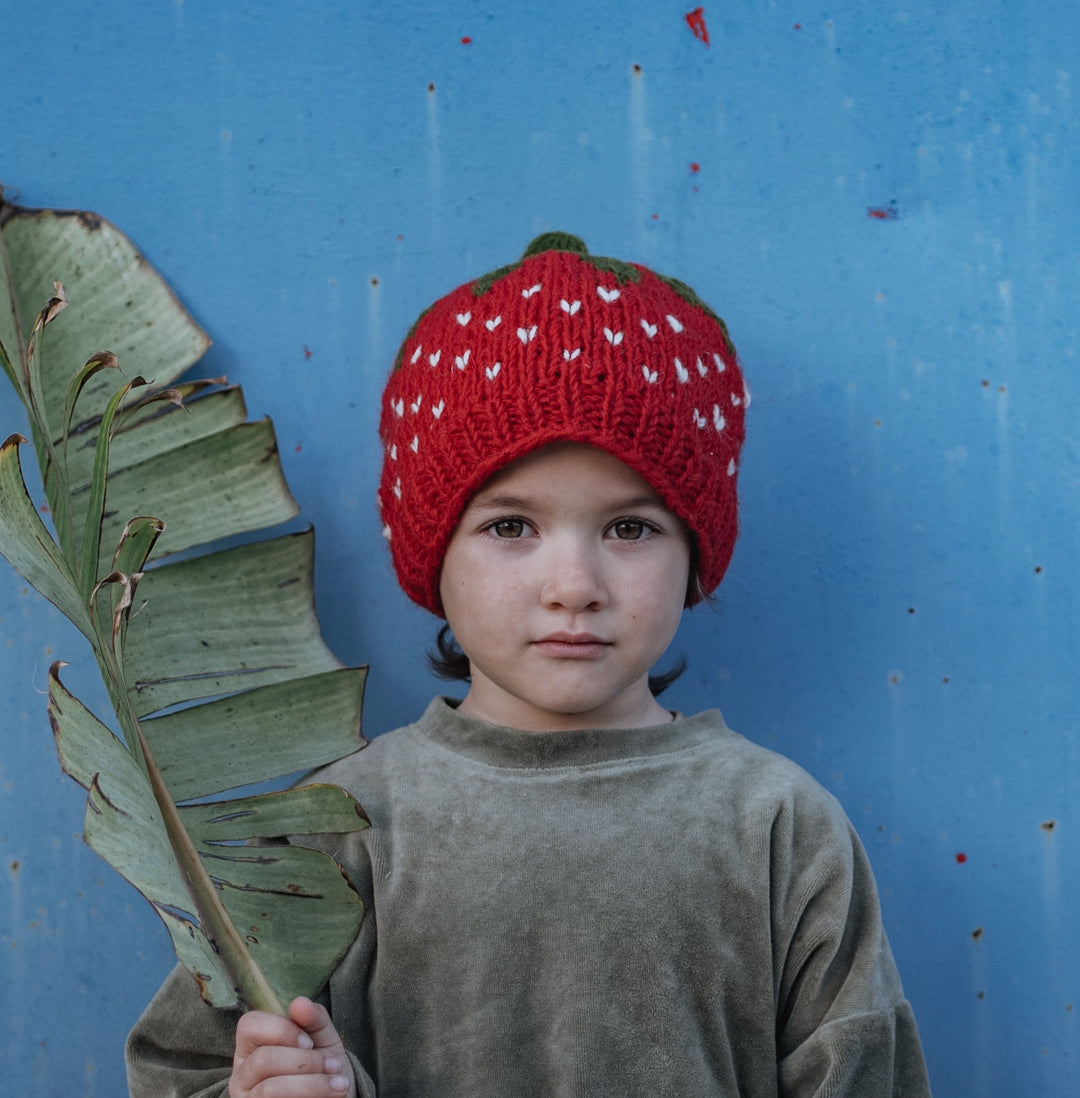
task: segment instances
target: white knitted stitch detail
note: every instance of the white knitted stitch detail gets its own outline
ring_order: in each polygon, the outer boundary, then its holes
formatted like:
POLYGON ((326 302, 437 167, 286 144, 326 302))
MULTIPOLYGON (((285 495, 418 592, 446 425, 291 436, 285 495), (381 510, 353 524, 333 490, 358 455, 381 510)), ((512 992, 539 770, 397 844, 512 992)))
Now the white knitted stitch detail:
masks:
POLYGON ((422 394, 419 394, 414 402, 410 403, 410 411, 414 414, 418 413, 421 406, 423 398, 422 394))
POLYGON ((718 372, 721 373, 725 372, 726 366, 721 356, 717 353, 713 353, 712 356, 718 372))
POLYGON ((706 377, 708 373, 708 368, 699 356, 696 361, 696 365, 698 372, 701 377, 706 377))
POLYGON ((706 427, 707 423, 706 417, 700 414, 698 409, 694 407, 693 414, 693 419, 698 429, 702 429, 706 427))
POLYGON ((396 416, 399 418, 403 417, 405 404, 404 399, 400 397, 397 401, 391 400, 391 406, 396 416))
POLYGON ((419 448, 419 440, 418 436, 414 436, 410 444, 410 447, 414 453, 417 453, 419 448))
POLYGON ((654 338, 659 327, 655 324, 650 324, 645 318, 641 318, 640 323, 648 338, 650 339, 654 338))
POLYGON ((572 361, 580 356, 581 352, 581 348, 575 348, 574 350, 564 349, 563 354, 564 360, 568 361, 572 361))
POLYGON ((666 319, 669 325, 675 333, 679 333, 683 331, 683 325, 677 318, 670 314, 666 314, 666 319))
POLYGON ((683 365, 677 356, 674 360, 674 365, 677 377, 680 383, 685 384, 689 379, 689 373, 683 365))
POLYGON ((393 486, 393 493, 400 501, 402 497, 402 483, 401 478, 397 478, 393 486))
POLYGON ((434 368, 439 362, 441 355, 441 349, 438 350, 428 356, 430 366, 434 368))
POLYGON ((523 344, 526 344, 534 339, 537 333, 537 326, 534 325, 529 328, 517 328, 517 335, 523 344))
POLYGON ((411 358, 411 364, 415 364, 418 360, 422 352, 422 345, 418 345, 415 350, 411 358))
POLYGON ((538 283, 527 289, 522 290, 522 297, 526 300, 533 296, 541 290, 542 285, 538 283))
POLYGON ((734 393, 731 393, 730 396, 731 401, 734 406, 740 406, 742 403, 742 398, 738 396, 734 393))
POLYGON ((440 400, 439 404, 432 407, 431 410, 433 416, 436 420, 440 418, 445 408, 445 400, 440 400))
POLYGON ((472 317, 471 310, 466 312, 457 314, 456 318, 459 325, 464 326, 468 324, 472 317))
POLYGON ((493 381, 498 375, 502 367, 501 362, 496 362, 493 366, 485 369, 485 374, 489 381, 493 381))
POLYGON ((386 541, 389 542, 392 540, 392 532, 390 527, 388 524, 383 526, 382 531, 383 536, 386 541))
POLYGON ((581 303, 579 299, 572 302, 562 299, 560 302, 560 308, 569 315, 572 316, 576 315, 580 309, 581 303))
POLYGON ((390 445, 389 451, 389 455, 391 460, 396 461, 398 456, 397 447, 396 443, 390 445))
POLYGON ((718 433, 723 431, 726 425, 726 421, 720 409, 719 405, 713 405, 713 423, 715 428, 718 433))
POLYGON ((734 458, 731 458, 729 462, 727 469, 727 474, 730 478, 730 476, 734 476, 737 468, 734 458))
POLYGON ((597 286, 597 293, 607 304, 612 302, 620 297, 620 292, 617 288, 607 289, 602 286, 597 286))
POLYGON ((650 372, 648 365, 642 365, 642 369, 643 375, 649 384, 654 384, 657 382, 658 374, 656 370, 651 370, 650 372))
POLYGON ((614 332, 610 329, 606 327, 603 329, 606 340, 614 346, 618 346, 623 340, 623 331, 614 332))
POLYGON ((497 326, 501 323, 502 319, 501 314, 492 319, 485 321, 485 325, 488 331, 494 331, 497 326))
POLYGON ((471 353, 471 349, 467 349, 462 356, 455 355, 455 364, 457 368, 464 371, 468 364, 469 358, 471 353))

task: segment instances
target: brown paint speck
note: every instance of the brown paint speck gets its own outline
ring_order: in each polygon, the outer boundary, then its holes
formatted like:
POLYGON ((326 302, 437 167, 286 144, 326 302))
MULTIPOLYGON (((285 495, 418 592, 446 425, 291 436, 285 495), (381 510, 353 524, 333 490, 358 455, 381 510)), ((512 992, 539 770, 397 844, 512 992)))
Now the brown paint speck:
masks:
POLYGON ((1056 828, 1056 821, 1052 819, 1045 821, 1040 825, 1043 830, 1051 834, 1056 828))
POLYGON ((971 935, 973 940, 977 941, 983 936, 984 930, 981 926, 976 928, 971 935))

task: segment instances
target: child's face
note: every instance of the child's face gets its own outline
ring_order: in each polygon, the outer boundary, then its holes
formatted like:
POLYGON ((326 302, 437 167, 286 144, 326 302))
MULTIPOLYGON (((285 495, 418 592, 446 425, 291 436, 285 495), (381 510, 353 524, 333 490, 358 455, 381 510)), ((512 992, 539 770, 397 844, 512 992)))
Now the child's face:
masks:
POLYGON ((685 600, 690 568, 689 540, 682 524, 641 476, 608 453, 581 444, 557 443, 533 452, 503 468, 483 485, 462 514, 444 559, 439 588, 448 623, 470 662, 471 685, 461 711, 497 724, 535 731, 590 727, 635 727, 671 719, 650 693, 647 676, 674 636, 685 600))

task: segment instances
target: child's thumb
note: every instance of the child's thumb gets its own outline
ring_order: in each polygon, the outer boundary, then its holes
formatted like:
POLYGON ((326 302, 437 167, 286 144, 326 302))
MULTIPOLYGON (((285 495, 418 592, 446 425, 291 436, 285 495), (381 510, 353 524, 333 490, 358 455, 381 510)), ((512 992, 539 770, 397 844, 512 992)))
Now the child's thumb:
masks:
POLYGON ((305 997, 298 997, 289 1005, 289 1015, 292 1021, 308 1033, 316 1049, 341 1048, 341 1040, 326 1009, 320 1005, 305 997))

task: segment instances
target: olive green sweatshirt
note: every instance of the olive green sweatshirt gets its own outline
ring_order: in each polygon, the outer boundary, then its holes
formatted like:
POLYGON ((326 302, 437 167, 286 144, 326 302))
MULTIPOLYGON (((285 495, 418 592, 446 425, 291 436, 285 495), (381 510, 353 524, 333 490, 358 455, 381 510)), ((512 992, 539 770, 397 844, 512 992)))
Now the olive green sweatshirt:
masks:
MULTIPOLYGON (((437 698, 417 723, 380 737, 364 750, 316 775, 352 791, 371 818, 371 829, 335 840, 334 851, 368 906, 362 933, 330 982, 327 1001, 367 1098, 625 1098, 656 1096, 923 1098, 930 1094, 918 1035, 882 926, 874 881, 863 849, 837 801, 796 765, 730 731, 715 710, 644 729, 537 733, 501 728, 462 715, 437 698)), ((178 969, 156 997, 128 1040, 129 1079, 133 1098, 225 1094, 236 1015, 203 1005, 191 977, 178 969)))

